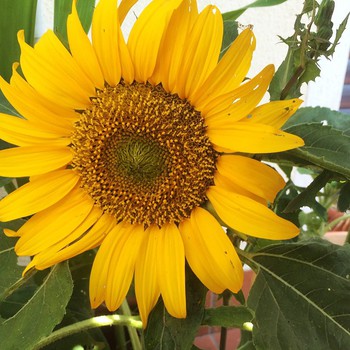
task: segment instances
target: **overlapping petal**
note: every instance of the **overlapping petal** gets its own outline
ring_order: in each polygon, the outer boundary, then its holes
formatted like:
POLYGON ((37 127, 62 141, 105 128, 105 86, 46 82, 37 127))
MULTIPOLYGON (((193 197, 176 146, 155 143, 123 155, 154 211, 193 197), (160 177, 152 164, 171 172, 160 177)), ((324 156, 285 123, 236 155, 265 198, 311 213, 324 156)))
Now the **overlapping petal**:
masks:
POLYGON ((94 50, 89 39, 86 34, 80 22, 76 8, 75 1, 73 1, 72 8, 72 13, 68 16, 67 23, 67 33, 70 51, 74 59, 79 65, 86 75, 97 88, 102 89, 104 86, 104 77, 101 70, 99 63, 94 50))
POLYGON ((20 62, 24 75, 31 86, 50 101, 54 101, 71 108, 82 109, 90 105, 90 97, 95 95, 95 87, 83 72, 79 66, 53 32, 49 30, 43 35, 34 48, 25 43, 23 30, 18 33, 18 40, 21 50, 20 62))
POLYGON ((232 44, 215 68, 202 85, 191 98, 192 103, 201 110, 207 105, 212 103, 218 97, 236 89, 246 76, 250 67, 253 51, 255 50, 256 42, 254 35, 251 29, 248 28, 241 33, 232 44))
POLYGON ((159 238, 158 247, 157 271, 160 290, 163 300, 168 312, 173 316, 179 318, 185 318, 186 316, 185 274, 185 254, 183 242, 179 230, 175 224, 167 224, 162 227, 157 234, 159 238))
POLYGON ((161 83, 165 90, 174 93, 182 66, 182 59, 187 49, 187 43, 188 37, 196 17, 198 14, 197 4, 195 0, 184 0, 177 9, 174 10, 166 30, 163 36, 158 55, 156 67, 150 80, 154 85, 161 83), (181 28, 181 30, 177 30, 174 28, 181 28))
POLYGON ((38 176, 33 180, 11 193, 0 201, 0 221, 8 221, 28 216, 45 209, 58 202, 70 192, 81 178, 76 173, 71 170, 59 170, 54 172, 38 176))
POLYGON ((303 146, 304 144, 303 140, 299 137, 295 135, 287 133, 273 127, 263 124, 240 122, 229 122, 218 124, 214 126, 208 125, 207 134, 214 145, 229 149, 234 152, 257 153, 270 153, 279 152, 303 146))
POLYGON ((88 230, 87 232, 82 231, 82 224, 69 236, 46 249, 35 255, 32 261, 26 270, 34 266, 38 269, 44 269, 65 260, 69 259, 70 257, 78 255, 86 251, 94 248, 98 246, 116 224, 115 218, 107 214, 103 214, 88 230), (77 232, 81 234, 79 238, 79 236, 72 241, 72 237, 75 237, 77 232))
POLYGON ((255 123, 259 123, 269 125, 277 128, 281 128, 285 123, 297 110, 303 101, 299 99, 288 99, 290 100, 274 101, 270 102, 257 107, 243 120, 245 121, 255 123))
POLYGON ((93 302, 93 307, 96 307, 101 301, 105 299, 108 309, 112 311, 117 309, 125 298, 130 286, 134 272, 136 259, 139 253, 140 247, 144 238, 144 231, 142 225, 133 225, 120 223, 114 227, 103 241, 94 261, 92 269, 90 283, 91 299, 93 302))
POLYGON ((216 293, 221 293, 226 289, 236 292, 241 289, 243 281, 243 273, 242 264, 231 242, 222 228, 215 218, 208 212, 201 208, 197 208, 192 211, 190 219, 184 220, 180 225, 180 230, 183 240, 186 254, 186 258, 191 268, 205 286, 216 293))
POLYGON ((34 255, 44 250, 59 241, 70 235, 86 218, 90 212, 93 206, 93 202, 90 196, 79 188, 72 191, 66 196, 52 206, 32 216, 17 232, 21 237, 16 244, 15 250, 18 255, 34 255))
POLYGON ((236 155, 225 155, 218 158, 217 165, 217 171, 228 180, 228 187, 232 182, 232 186, 237 185, 244 188, 250 192, 267 200, 273 202, 277 193, 286 185, 281 175, 272 168, 256 160, 247 157, 236 155))
POLYGON ((187 98, 191 101, 191 97, 202 84, 213 70, 217 64, 220 52, 223 30, 223 24, 221 14, 215 6, 207 6, 197 17, 188 35, 187 43, 185 41, 185 49, 182 56, 181 67, 178 72, 176 87, 172 92, 177 94, 182 98, 187 98))
POLYGON ((280 240, 293 238, 299 234, 299 229, 292 223, 276 215, 272 210, 248 197, 237 194, 216 186, 210 188, 207 192, 208 197, 215 210, 221 219, 229 226, 236 230, 255 237, 276 240, 280 240))
POLYGON ((135 290, 140 316, 143 323, 143 327, 147 327, 148 317, 149 313, 155 305, 160 295, 160 289, 158 275, 159 263, 158 258, 159 230, 156 226, 152 226, 145 231, 145 238, 143 241, 139 251, 139 255, 136 261, 135 270, 135 290))
POLYGON ((130 33, 128 41, 128 45, 135 70, 135 80, 139 82, 145 82, 152 76, 157 60, 158 53, 163 33, 169 22, 172 11, 178 7, 181 1, 182 0, 171 0, 167 1, 161 0, 153 0, 150 5, 146 7, 137 20, 130 33))
POLYGON ((66 147, 50 146, 43 145, 39 146, 20 147, 5 149, 0 151, 0 172, 2 176, 9 177, 23 177, 44 174, 65 166, 72 160, 73 154, 70 148, 66 147))
POLYGON ((131 83, 134 76, 134 70, 129 53, 124 40, 119 23, 117 5, 117 0, 101 0, 98 4, 95 10, 92 25, 92 37, 93 45, 105 79, 109 85, 113 86, 118 84, 122 76, 127 82, 131 83))

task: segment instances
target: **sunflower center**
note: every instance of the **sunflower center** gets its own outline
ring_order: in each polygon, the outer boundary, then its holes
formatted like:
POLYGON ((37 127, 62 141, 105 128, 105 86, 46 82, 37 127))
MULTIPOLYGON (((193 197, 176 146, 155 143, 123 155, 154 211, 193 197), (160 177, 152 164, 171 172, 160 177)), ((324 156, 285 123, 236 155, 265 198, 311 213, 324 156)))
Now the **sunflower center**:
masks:
POLYGON ((92 99, 91 107, 83 111, 79 120, 76 124, 72 139, 72 147, 74 154, 72 166, 81 175, 81 185, 90 195, 103 212, 115 216, 117 220, 149 226, 154 224, 159 226, 171 222, 178 223, 189 216, 192 210, 207 200, 206 191, 213 183, 217 154, 207 136, 203 117, 189 102, 165 91, 161 85, 155 86, 135 82, 129 85, 122 82, 114 87, 108 86, 97 92, 97 96, 92 99))
POLYGON ((164 171, 166 158, 165 156, 165 152, 155 140, 131 137, 123 138, 120 140, 114 136, 110 141, 106 143, 105 152, 106 165, 110 173, 115 175, 119 174, 137 183, 145 185, 156 180, 160 174, 164 171))

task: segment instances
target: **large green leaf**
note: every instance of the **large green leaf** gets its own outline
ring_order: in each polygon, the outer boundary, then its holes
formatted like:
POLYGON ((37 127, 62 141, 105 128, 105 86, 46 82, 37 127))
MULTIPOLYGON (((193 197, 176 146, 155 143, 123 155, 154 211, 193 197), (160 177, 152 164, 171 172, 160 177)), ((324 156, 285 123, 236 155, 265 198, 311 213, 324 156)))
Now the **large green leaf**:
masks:
POLYGON ((14 349, 31 349, 41 339, 49 335, 57 324, 61 321, 65 313, 66 306, 72 293, 73 286, 69 268, 67 263, 63 263, 53 267, 41 285, 27 302, 13 317, 6 319, 0 319, 0 330, 1 348, 7 350, 14 349))
POLYGON ((264 7, 278 5, 288 0, 256 0, 256 1, 239 9, 225 13, 223 14, 223 18, 226 20, 235 20, 247 10, 247 9, 257 7, 264 7))
POLYGON ((255 311, 255 319, 253 331, 253 340, 257 349, 270 350, 284 349, 303 350, 311 349, 324 350, 350 349, 350 245, 342 246, 332 245, 324 240, 270 246, 254 254, 249 258, 250 262, 258 266, 258 274, 248 299, 248 306, 255 311))
POLYGON ((18 258, 14 252, 14 245, 17 240, 13 238, 8 238, 3 234, 2 229, 5 227, 15 230, 19 229, 23 225, 24 221, 22 220, 18 220, 7 223, 0 223, 0 231, 1 229, 0 237, 0 301, 8 295, 9 295, 14 285, 20 281, 23 267, 18 264, 18 258))
POLYGON ((284 125, 283 129, 288 132, 300 136, 305 142, 305 146, 294 150, 288 151, 289 154, 308 161, 318 166, 331 171, 336 172, 350 178, 350 116, 339 112, 333 111, 327 108, 315 107, 307 107, 299 109, 292 118, 284 125))
POLYGON ((238 35, 238 24, 236 21, 230 20, 226 20, 222 23, 224 23, 224 31, 221 49, 220 54, 220 59, 221 59, 238 35))
POLYGON ((184 319, 178 319, 170 316, 165 309, 162 301, 160 300, 150 315, 148 324, 144 334, 144 349, 149 350, 172 350, 176 349, 181 350, 187 350, 192 348, 193 341, 204 316, 204 302, 206 289, 204 287, 188 267, 186 270, 186 286, 187 308, 187 317, 184 319))
MULTIPOLYGON (((55 0, 54 5, 54 30, 63 43, 68 47, 67 30, 67 26, 66 24, 68 15, 71 13, 72 5, 72 0, 55 0)), ((81 22, 85 32, 88 32, 91 25, 95 2, 95 0, 77 0, 77 9, 79 16, 81 22)))
POLYGON ((0 63, 0 75, 4 77, 6 81, 10 79, 12 68, 11 69, 13 61, 18 61, 20 51, 17 39, 17 32, 24 28, 26 41, 32 45, 34 41, 34 34, 35 20, 37 0, 1 0, 0 21, 0 52, 1 56, 0 63))
MULTIPOLYGON (((92 251, 88 251, 74 258, 70 259, 70 265, 74 286, 72 295, 66 309, 66 314, 61 322, 56 328, 56 330, 93 317, 95 316, 95 311, 91 309, 89 297, 89 278, 91 270, 91 266, 95 255, 92 251)), ((99 349, 109 350, 110 348, 100 328, 85 329, 78 333, 75 333, 60 339, 58 339, 50 345, 45 346, 45 350, 68 349, 73 349, 75 345, 85 349, 94 349, 94 346, 99 349)))

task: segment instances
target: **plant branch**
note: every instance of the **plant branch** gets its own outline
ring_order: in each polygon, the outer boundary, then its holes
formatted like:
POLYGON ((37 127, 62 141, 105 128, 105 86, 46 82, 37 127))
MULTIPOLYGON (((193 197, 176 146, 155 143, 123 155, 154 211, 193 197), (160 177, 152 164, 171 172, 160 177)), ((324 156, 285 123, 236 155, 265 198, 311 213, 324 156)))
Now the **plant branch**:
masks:
MULTIPOLYGON (((138 334, 135 328, 129 325, 127 325, 127 327, 131 342, 133 350, 142 350, 142 348, 138 334)), ((124 316, 131 316, 131 311, 128 303, 126 299, 125 299, 122 304, 121 307, 122 312, 124 316)))
POLYGON ((33 350, 38 350, 58 340, 68 336, 74 334, 94 328, 99 328, 99 327, 116 325, 123 326, 130 326, 136 328, 142 328, 142 323, 138 317, 127 316, 121 315, 109 315, 105 316, 101 316, 95 317, 82 321, 76 323, 59 329, 37 343, 33 350))

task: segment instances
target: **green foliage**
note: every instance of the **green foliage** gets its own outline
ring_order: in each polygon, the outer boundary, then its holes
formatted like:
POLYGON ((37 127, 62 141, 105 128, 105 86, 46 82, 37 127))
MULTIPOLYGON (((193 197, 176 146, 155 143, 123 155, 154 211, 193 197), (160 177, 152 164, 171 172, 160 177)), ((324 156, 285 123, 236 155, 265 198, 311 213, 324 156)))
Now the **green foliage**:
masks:
POLYGON ((288 45, 288 51, 285 59, 278 69, 270 85, 269 89, 271 100, 276 100, 297 97, 301 95, 300 89, 302 84, 312 81, 321 73, 318 64, 319 59, 323 56, 327 58, 332 56, 341 36, 344 32, 349 15, 345 18, 337 30, 333 43, 329 41, 333 34, 333 24, 331 20, 334 8, 334 0, 323 0, 321 4, 313 0, 307 0, 304 4, 303 10, 296 18, 294 26, 295 31, 293 35, 285 39, 281 38, 284 43, 288 45))
POLYGON ((33 295, 21 308, 15 315, 7 319, 0 319, 0 337, 2 341, 1 345, 3 349, 31 349, 41 339, 51 333, 54 328, 62 319, 65 313, 65 308, 71 296, 72 288, 72 282, 69 269, 67 263, 57 265, 52 269, 33 295), (17 336, 8 336, 12 334, 17 336))
MULTIPOLYGON (((63 43, 68 47, 67 30, 67 16, 71 13, 72 5, 72 0, 55 0, 54 5, 54 31, 63 43)), ((86 33, 89 31, 91 24, 93 12, 95 4, 95 0, 77 0, 77 9, 80 20, 84 29, 86 33)))
POLYGON ((342 247, 330 244, 325 241, 306 241, 299 243, 274 245, 252 255, 249 259, 251 263, 257 266, 259 272, 248 299, 248 306, 255 311, 255 318, 253 332, 253 341, 257 349, 345 349, 350 348, 350 279, 350 267, 348 263, 350 258, 350 245, 342 247))
POLYGON ((14 62, 19 60, 20 49, 17 40, 17 32, 22 29, 24 29, 25 33, 26 42, 32 45, 34 41, 34 31, 37 0, 1 0, 0 23, 0 51, 1 55, 0 64, 0 74, 5 80, 9 80, 12 70, 12 65, 14 62))
POLYGON ((257 7, 265 7, 277 5, 286 1, 288 0, 255 0, 254 2, 239 9, 225 13, 223 15, 224 20, 235 20, 244 13, 247 9, 257 7))
POLYGON ((339 195, 337 206, 339 211, 344 212, 349 209, 350 209, 350 182, 345 182, 341 188, 339 195))
POLYGON ((285 125, 283 129, 288 132, 302 137, 306 146, 287 152, 289 154, 302 159, 321 168, 340 174, 347 178, 350 178, 350 119, 349 115, 344 114, 325 108, 316 107, 316 108, 307 107, 299 109, 295 114, 285 125))
POLYGON ((238 24, 236 21, 232 20, 226 20, 222 23, 224 23, 224 32, 221 50, 220 55, 220 59, 224 55, 229 48, 231 44, 235 39, 238 35, 238 24))

